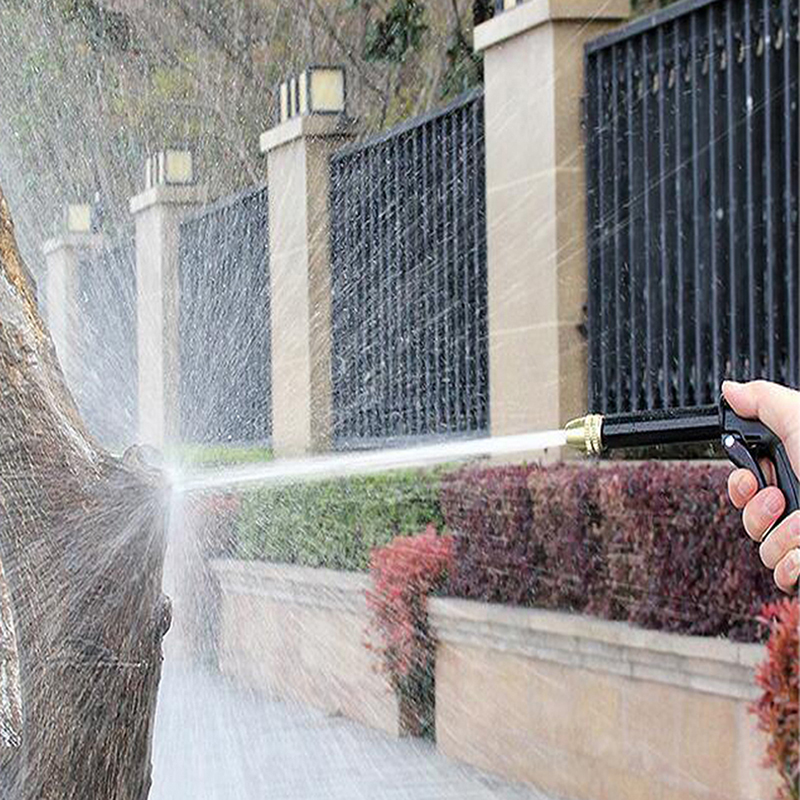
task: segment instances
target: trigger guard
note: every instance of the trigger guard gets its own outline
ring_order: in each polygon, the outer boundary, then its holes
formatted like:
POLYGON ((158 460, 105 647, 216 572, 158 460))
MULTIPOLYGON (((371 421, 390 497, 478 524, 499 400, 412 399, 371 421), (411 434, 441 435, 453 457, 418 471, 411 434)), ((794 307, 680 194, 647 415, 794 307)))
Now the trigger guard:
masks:
POLYGON ((743 442, 733 434, 727 433, 722 435, 722 445, 730 461, 737 467, 747 469, 754 473, 758 483, 759 490, 766 488, 768 484, 765 476, 757 460, 743 442))

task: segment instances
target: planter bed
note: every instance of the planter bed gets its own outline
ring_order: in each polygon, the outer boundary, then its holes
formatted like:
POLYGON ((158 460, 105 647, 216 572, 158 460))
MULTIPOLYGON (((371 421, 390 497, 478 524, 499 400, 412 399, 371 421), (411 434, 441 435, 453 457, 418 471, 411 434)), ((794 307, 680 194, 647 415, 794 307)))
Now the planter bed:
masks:
POLYGON ((377 658, 364 647, 368 617, 365 595, 369 578, 365 574, 233 560, 214 561, 212 567, 220 588, 219 657, 221 670, 227 675, 253 688, 265 691, 276 697, 307 703, 333 714, 339 714, 394 735, 398 733, 398 707, 389 684, 377 670, 377 658))
POLYGON ((436 660, 436 744, 443 753, 508 778, 529 782, 561 797, 592 800, 763 800, 775 796, 776 777, 760 766, 766 744, 746 706, 757 696, 753 670, 764 654, 763 646, 646 630, 584 616, 450 599, 431 599, 430 618, 438 640, 436 660))

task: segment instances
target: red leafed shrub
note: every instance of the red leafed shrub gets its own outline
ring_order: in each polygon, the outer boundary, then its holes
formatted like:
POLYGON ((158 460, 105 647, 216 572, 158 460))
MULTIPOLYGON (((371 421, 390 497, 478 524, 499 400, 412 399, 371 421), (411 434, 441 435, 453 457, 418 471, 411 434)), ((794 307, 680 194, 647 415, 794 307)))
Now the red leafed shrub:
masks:
POLYGON ((184 522, 193 535, 198 551, 208 558, 215 558, 229 554, 236 530, 236 521, 240 512, 241 501, 238 495, 231 493, 221 493, 217 494, 202 494, 186 500, 184 507, 184 522))
POLYGON ((756 641, 764 634, 756 619, 763 602, 779 596, 770 572, 761 565, 756 545, 744 533, 739 512, 733 508, 726 494, 727 466, 649 462, 637 465, 620 465, 602 473, 599 481, 600 535, 607 547, 612 605, 616 604, 622 612, 621 616, 640 626, 695 635, 711 636, 724 635, 737 640, 756 641))
POLYGON ((371 631, 373 639, 369 646, 381 656, 382 665, 398 698, 401 710, 401 721, 404 732, 413 735, 432 736, 434 723, 434 669, 435 643, 427 618, 427 597, 443 588, 452 559, 452 537, 438 534, 432 525, 419 535, 396 537, 389 545, 372 550, 371 571, 374 589, 367 592, 367 600, 372 614, 371 631))
POLYGON ((762 693, 751 709, 757 716, 760 729, 768 734, 769 739, 765 761, 765 766, 776 768, 784 782, 777 795, 780 800, 798 800, 800 796, 800 716, 798 712, 798 688, 800 681, 800 670, 798 659, 800 616, 800 604, 797 597, 766 605, 762 611, 762 622, 771 629, 767 645, 767 658, 759 667, 756 678, 762 693))
POLYGON ((544 467, 472 468, 444 477, 441 503, 447 526, 455 536, 449 595, 492 602, 580 611, 607 618, 626 620, 641 626, 698 635, 723 635, 742 640, 757 640, 761 632, 755 618, 762 603, 777 596, 770 574, 760 563, 757 549, 744 533, 739 516, 726 497, 727 466, 648 462, 643 464, 566 464, 544 467))
POLYGON ((542 596, 539 577, 544 575, 545 553, 532 532, 533 506, 527 480, 536 467, 496 467, 463 470, 443 476, 441 504, 447 528, 456 533, 453 545, 453 564, 447 593, 460 597, 478 600, 519 605, 534 605, 542 596))
POLYGON ((599 501, 599 471, 573 465, 558 465, 533 471, 527 480, 532 503, 532 535, 543 553, 544 559, 539 566, 540 601, 537 605, 565 610, 582 611, 586 613, 613 618, 618 616, 616 606, 611 603, 609 554, 601 527, 602 518, 599 501))

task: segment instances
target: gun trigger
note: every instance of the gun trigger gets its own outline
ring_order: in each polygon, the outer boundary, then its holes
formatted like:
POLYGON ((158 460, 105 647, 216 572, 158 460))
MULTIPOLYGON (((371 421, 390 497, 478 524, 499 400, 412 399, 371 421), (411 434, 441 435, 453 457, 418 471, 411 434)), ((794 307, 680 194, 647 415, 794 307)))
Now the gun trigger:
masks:
POLYGON ((729 433, 722 434, 722 445, 729 459, 735 466, 750 470, 755 476, 757 480, 759 490, 766 488, 768 484, 761 468, 757 460, 743 442, 736 435, 729 433))

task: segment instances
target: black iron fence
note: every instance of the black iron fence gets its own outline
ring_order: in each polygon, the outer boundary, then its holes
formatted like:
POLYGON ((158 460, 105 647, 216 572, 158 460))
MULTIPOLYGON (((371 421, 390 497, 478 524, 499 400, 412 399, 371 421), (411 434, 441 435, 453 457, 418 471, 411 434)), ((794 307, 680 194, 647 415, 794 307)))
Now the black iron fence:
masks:
POLYGON ((721 379, 763 377, 800 386, 800 350, 798 230, 798 0, 689 0, 590 43, 586 51, 586 110, 588 164, 590 404, 599 412, 702 404, 716 400, 721 379))
POLYGON ((265 443, 271 437, 271 391, 268 219, 268 195, 266 186, 262 185, 207 207, 181 224, 179 251, 180 426, 182 441, 200 443, 265 443))
POLYGON ((334 440, 338 447, 367 445, 375 441, 480 432, 488 428, 487 301, 483 93, 473 92, 440 112, 410 121, 386 134, 336 153, 331 162, 332 359, 334 440))
POLYGON ((75 328, 77 357, 81 365, 81 379, 78 385, 71 387, 83 416, 91 432, 108 447, 119 450, 135 441, 137 426, 136 285, 134 239, 126 235, 114 243, 101 248, 81 251, 76 276, 76 292, 77 318, 75 328))

